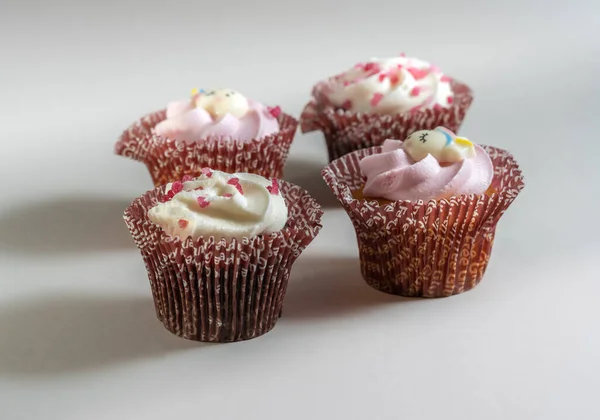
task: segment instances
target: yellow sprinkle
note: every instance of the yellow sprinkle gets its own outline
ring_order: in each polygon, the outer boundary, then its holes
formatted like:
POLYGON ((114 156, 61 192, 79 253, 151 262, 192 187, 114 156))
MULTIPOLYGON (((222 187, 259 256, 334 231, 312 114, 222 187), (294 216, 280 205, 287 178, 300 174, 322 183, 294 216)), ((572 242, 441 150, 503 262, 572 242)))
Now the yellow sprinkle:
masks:
POLYGON ((462 137, 456 137, 455 140, 456 143, 465 146, 473 146, 473 143, 467 139, 462 137))
POLYGON ((194 96, 198 94, 199 92, 199 90, 197 88, 193 88, 191 94, 192 92, 192 96, 194 96))

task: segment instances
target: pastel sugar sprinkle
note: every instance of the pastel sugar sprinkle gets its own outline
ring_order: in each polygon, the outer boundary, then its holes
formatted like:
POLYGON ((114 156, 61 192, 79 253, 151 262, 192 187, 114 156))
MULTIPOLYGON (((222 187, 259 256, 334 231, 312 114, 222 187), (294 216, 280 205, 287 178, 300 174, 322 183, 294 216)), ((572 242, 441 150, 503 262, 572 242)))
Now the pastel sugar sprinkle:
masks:
POLYGON ((176 194, 182 191, 183 189, 183 183, 180 181, 176 181, 172 183, 171 192, 173 192, 173 194, 176 194))
POLYGON ((201 196, 197 198, 198 206, 199 204, 200 208, 206 208, 210 203, 205 197, 201 196))
POLYGON ((383 98, 383 94, 379 93, 375 93, 372 98, 370 102, 371 106, 375 107, 383 98))
POLYGON ((279 188, 277 180, 274 177, 271 182, 271 186, 267 186, 266 188, 270 193, 274 195, 278 195, 279 193, 279 188))
POLYGON ((179 227, 183 229, 187 227, 189 223, 188 221, 184 219, 180 219, 178 222, 179 227))
POLYGON ((237 189, 239 193, 243 195, 244 194, 243 191, 242 187, 239 182, 239 178, 235 177, 229 179, 227 183, 228 184, 233 186, 237 189))
POLYGON ((268 110, 271 115, 275 118, 278 118, 281 114, 281 110, 280 106, 276 106, 274 107, 269 107, 268 110))
POLYGON ((430 72, 428 69, 420 69, 416 68, 412 67, 414 68, 408 68, 407 71, 417 80, 423 79, 424 78, 428 76, 430 72))

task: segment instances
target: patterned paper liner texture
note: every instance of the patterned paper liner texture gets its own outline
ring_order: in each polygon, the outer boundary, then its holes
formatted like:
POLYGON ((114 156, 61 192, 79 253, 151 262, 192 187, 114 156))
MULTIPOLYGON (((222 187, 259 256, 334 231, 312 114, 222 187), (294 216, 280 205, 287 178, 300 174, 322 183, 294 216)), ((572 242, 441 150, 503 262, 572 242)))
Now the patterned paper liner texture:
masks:
POLYGON ((467 85, 457 81, 452 81, 452 87, 454 94, 454 100, 450 108, 428 109, 410 113, 387 115, 360 113, 335 108, 329 104, 325 96, 321 93, 327 82, 321 82, 314 87, 312 92, 313 98, 305 107, 300 118, 300 126, 303 133, 319 130, 323 132, 326 142, 330 161, 357 150, 380 145, 387 139, 394 139, 403 140, 415 131, 429 129, 433 129, 438 126, 443 126, 457 133, 473 100, 473 93, 467 85))
POLYGON ((165 138, 155 134, 154 127, 166 118, 166 109, 147 115, 131 126, 122 134, 115 147, 115 153, 145 163, 156 187, 180 179, 185 175, 200 176, 203 166, 229 173, 244 172, 255 173, 267 178, 281 178, 286 160, 299 122, 289 115, 281 113, 278 119, 281 129, 273 134, 262 138, 244 142, 221 136, 211 136, 199 142, 188 143, 165 138))
POLYGON ((148 219, 147 213, 165 192, 164 186, 152 190, 134 201, 125 212, 124 219, 143 258, 147 269, 157 316, 167 329, 174 334, 192 340, 211 342, 230 342, 251 339, 267 333, 275 326, 281 311, 291 268, 294 262, 320 231, 322 212, 320 206, 306 191, 295 185, 279 180, 281 191, 288 207, 289 217, 284 229, 276 233, 237 240, 217 240, 213 237, 181 240, 167 234, 158 226, 148 219))
POLYGON ((361 173, 358 163, 363 157, 382 152, 380 146, 357 151, 332 162, 322 171, 323 178, 346 210, 354 226, 358 242, 362 274, 366 282, 375 289, 388 293, 412 297, 444 297, 470 290, 478 284, 483 276, 489 260, 497 224, 503 214, 524 187, 524 181, 518 165, 511 154, 501 149, 488 146, 482 146, 489 154, 495 169, 492 185, 494 194, 464 195, 436 201, 401 201, 380 205, 377 201, 354 199, 352 192, 364 186, 366 180, 361 173))

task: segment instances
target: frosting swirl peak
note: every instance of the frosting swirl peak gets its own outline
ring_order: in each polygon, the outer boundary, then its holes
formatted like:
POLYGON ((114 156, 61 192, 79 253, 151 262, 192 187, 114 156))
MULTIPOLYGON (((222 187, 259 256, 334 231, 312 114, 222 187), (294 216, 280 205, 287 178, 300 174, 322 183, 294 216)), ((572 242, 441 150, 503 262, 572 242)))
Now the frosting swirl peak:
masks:
POLYGON ((280 130, 277 115, 273 110, 257 102, 248 99, 239 93, 231 89, 215 89, 206 91, 193 91, 191 99, 172 102, 168 104, 165 120, 156 125, 155 130, 156 134, 173 139, 192 142, 201 140, 209 136, 220 136, 229 137, 244 142, 270 135, 280 130))
POLYGON ((235 238, 249 237, 281 230, 287 222, 287 207, 279 189, 277 180, 268 180, 258 175, 246 173, 229 174, 204 168, 202 176, 194 179, 188 177, 165 186, 167 193, 163 201, 150 209, 148 215, 151 220, 163 228, 168 234, 185 239, 190 236, 195 239, 201 236, 207 237, 214 236, 218 239, 222 237, 235 238))
POLYGON ((409 201, 439 199, 465 194, 483 194, 490 186, 494 173, 493 164, 484 149, 463 138, 459 138, 448 130, 440 127, 435 130, 425 130, 415 133, 403 141, 389 139, 384 142, 382 153, 364 157, 359 164, 362 172, 367 178, 363 193, 364 197, 382 198, 394 201, 405 200, 409 201), (438 136, 446 138, 446 134, 451 136, 451 140, 445 147, 440 147, 438 136), (428 150, 427 139, 430 135, 435 140, 428 150))

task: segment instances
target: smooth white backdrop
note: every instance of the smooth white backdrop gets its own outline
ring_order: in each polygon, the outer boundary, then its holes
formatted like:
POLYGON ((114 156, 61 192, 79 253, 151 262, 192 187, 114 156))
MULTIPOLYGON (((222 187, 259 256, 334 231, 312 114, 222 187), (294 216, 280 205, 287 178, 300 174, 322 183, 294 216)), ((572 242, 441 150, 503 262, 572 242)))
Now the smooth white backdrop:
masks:
POLYGON ((1 140, 0 245, 0 418, 5 419, 350 419, 547 420, 600 418, 597 396, 600 389, 600 304, 599 141, 595 122, 600 108, 600 7, 597 1, 507 1, 431 0, 427 2, 301 1, 160 2, 156 1, 0 1, 0 103, 1 140), (156 319, 143 263, 120 217, 128 202, 152 186, 144 165, 112 155, 115 138, 136 118, 188 93, 192 87, 227 86, 298 116, 314 82, 372 56, 394 55, 402 51, 435 63, 474 88, 475 100, 461 132, 474 141, 510 149, 518 159, 526 177, 526 188, 500 222, 491 262, 482 283, 470 292, 447 299, 409 300, 385 295, 369 288, 361 279, 353 228, 319 176, 327 160, 321 134, 296 135, 285 177, 307 188, 325 207, 322 233, 295 265, 281 319, 274 330, 262 338, 234 345, 203 345, 173 337, 156 319))

